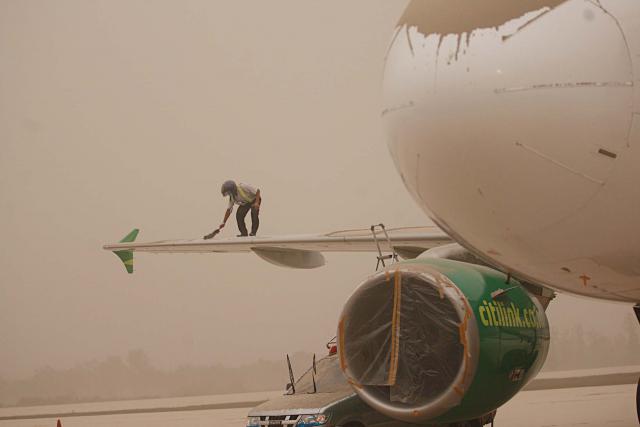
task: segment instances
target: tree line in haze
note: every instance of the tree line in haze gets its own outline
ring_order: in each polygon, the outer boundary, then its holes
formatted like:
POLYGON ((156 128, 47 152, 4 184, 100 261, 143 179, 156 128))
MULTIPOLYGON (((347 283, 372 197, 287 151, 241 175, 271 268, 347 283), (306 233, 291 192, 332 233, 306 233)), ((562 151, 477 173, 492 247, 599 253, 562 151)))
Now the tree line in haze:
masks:
MULTIPOLYGON (((262 360, 240 367, 229 367, 219 364, 208 366, 185 366, 172 370, 162 370, 155 367, 143 350, 132 350, 124 357, 113 356, 101 361, 90 362, 68 369, 41 368, 29 378, 18 380, 0 380, 0 406, 22 406, 115 400, 223 394, 283 389, 289 378, 285 360, 268 361, 262 360)), ((568 329, 553 328, 551 347, 544 370, 568 370, 640 364, 640 330, 634 317, 630 315, 625 321, 625 326, 614 334, 606 335, 584 330, 580 324, 568 329)), ((298 353, 291 357, 296 375, 301 375, 311 364, 312 354, 298 353)))
POLYGON ((625 316, 623 328, 611 334, 603 334, 590 331, 585 331, 581 325, 577 324, 570 328, 556 330, 551 324, 551 346, 544 369, 548 371, 559 370, 574 370, 613 366, 640 365, 640 328, 634 315, 630 314, 625 316))
MULTIPOLYGON (((273 361, 260 360, 244 366, 236 367, 228 367, 218 364, 207 366, 183 366, 173 370, 162 370, 154 367, 145 352, 141 350, 131 350, 126 357, 113 356, 101 361, 90 362, 67 369, 59 370, 47 367, 37 370, 32 377, 21 380, 3 381, 0 377, 0 406, 25 406, 104 401, 236 393, 259 391, 284 390, 289 377, 285 360, 273 361)), ((302 374, 312 363, 312 354, 298 353, 291 356, 296 375, 302 374)))

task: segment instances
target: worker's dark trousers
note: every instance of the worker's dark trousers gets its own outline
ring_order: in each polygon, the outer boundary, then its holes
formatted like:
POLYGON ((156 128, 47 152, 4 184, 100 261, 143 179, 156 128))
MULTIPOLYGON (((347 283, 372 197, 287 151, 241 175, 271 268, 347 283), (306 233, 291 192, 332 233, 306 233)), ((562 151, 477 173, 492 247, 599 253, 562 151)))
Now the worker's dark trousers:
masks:
POLYGON ((254 235, 256 234, 259 226, 259 209, 253 208, 252 204, 248 204, 244 205, 240 205, 237 210, 236 215, 237 222, 239 231, 242 236, 247 236, 247 229, 245 223, 245 218, 249 210, 251 210, 251 215, 252 223, 251 234, 254 235))

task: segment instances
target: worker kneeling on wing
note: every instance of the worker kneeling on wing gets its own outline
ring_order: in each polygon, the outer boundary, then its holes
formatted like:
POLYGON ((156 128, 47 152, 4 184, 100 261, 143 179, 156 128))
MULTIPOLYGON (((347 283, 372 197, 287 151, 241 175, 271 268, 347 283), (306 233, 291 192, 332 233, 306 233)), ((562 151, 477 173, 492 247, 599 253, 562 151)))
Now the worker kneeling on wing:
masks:
POLYGON ((246 214, 251 210, 251 214, 252 224, 250 236, 255 236, 259 226, 259 213, 261 202, 260 190, 246 184, 236 182, 231 180, 227 180, 222 185, 221 192, 224 197, 229 196, 229 202, 228 207, 225 213, 223 222, 218 229, 203 238, 209 239, 215 236, 225 225, 233 210, 234 203, 238 205, 236 216, 239 232, 238 238, 248 236, 245 221, 246 214))

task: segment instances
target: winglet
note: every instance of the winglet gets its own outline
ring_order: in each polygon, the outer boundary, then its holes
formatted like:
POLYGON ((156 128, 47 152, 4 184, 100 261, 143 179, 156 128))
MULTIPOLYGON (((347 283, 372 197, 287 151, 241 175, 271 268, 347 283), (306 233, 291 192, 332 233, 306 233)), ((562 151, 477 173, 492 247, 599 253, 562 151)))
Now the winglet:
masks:
MULTIPOLYGON (((120 258, 129 274, 133 273, 133 251, 129 250, 121 250, 112 252, 120 258)), ((140 229, 133 229, 130 233, 125 236, 119 243, 127 243, 134 242, 138 235, 140 229)))

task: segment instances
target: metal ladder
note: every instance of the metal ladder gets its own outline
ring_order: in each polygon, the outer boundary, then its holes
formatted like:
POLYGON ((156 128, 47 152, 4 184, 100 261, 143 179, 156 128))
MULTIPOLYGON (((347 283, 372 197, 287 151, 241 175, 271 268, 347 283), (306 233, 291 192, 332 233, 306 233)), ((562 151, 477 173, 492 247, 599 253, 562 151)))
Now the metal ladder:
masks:
POLYGON ((384 225, 383 223, 371 225, 370 229, 375 242, 377 248, 378 254, 377 258, 376 271, 377 271, 382 263, 382 268, 386 267, 385 260, 393 260, 393 262, 398 262, 398 256, 393 245, 384 225), (388 255, 383 255, 378 238, 376 232, 377 226, 381 229, 384 234, 386 240, 392 253, 388 255))

